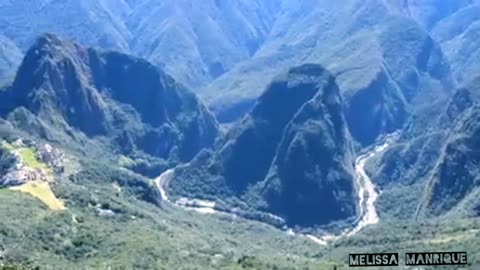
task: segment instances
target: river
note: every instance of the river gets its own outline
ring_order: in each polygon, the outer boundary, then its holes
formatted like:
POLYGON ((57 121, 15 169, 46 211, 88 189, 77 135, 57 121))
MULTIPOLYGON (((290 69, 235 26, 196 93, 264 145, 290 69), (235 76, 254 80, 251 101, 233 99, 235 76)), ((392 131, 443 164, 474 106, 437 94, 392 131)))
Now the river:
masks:
MULTIPOLYGON (((373 158, 380 153, 384 152, 392 143, 395 139, 395 134, 388 136, 383 144, 378 145, 368 152, 358 157, 355 162, 355 182, 358 190, 359 206, 359 217, 356 226, 337 235, 329 234, 319 237, 309 234, 297 234, 291 229, 287 229, 287 235, 305 237, 320 245, 325 246, 334 241, 344 237, 349 237, 353 236, 369 225, 373 225, 379 223, 379 218, 376 210, 375 203, 379 195, 373 183, 365 170, 365 166, 369 160, 373 158)), ((195 211, 204 214, 223 214, 235 217, 237 216, 231 213, 218 211, 215 208, 215 202, 196 199, 185 198, 181 198, 174 202, 169 199, 164 187, 170 182, 174 175, 175 169, 169 169, 155 179, 155 183, 161 195, 162 202, 163 201, 190 211, 195 211)))

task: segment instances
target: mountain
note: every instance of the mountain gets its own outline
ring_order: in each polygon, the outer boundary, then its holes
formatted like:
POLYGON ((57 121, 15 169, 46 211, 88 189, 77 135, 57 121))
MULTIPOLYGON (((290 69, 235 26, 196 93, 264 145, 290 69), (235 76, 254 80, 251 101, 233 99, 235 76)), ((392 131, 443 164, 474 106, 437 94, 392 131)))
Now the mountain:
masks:
POLYGON ((28 269, 44 268, 73 269, 344 269, 346 252, 360 254, 393 250, 468 250, 468 269, 480 269, 480 79, 478 72, 479 0, 201 0, 100 0, 96 1, 0 0, 0 217, 0 267, 28 269))
POLYGON ((479 7, 480 3, 478 0, 471 0, 449 1, 441 0, 418 0, 416 1, 390 1, 388 2, 392 9, 416 21, 427 31, 431 34, 432 38, 440 44, 451 66, 455 79, 461 83, 465 83, 475 78, 476 74, 478 59, 478 54, 475 44, 478 44, 479 7))
POLYGON ((17 48, 13 42, 4 36, 0 34, 0 86, 5 82, 9 80, 14 77, 15 70, 21 61, 22 56, 21 51, 17 48))
MULTIPOLYGON (((22 0, 20 1, 0 0, 0 25, 1 33, 15 42, 16 45, 23 50, 27 50, 38 35, 48 32, 73 39, 86 46, 99 46, 103 48, 127 51, 130 34, 121 20, 121 13, 117 13, 110 9, 114 5, 107 5, 110 1, 105 0, 99 1, 78 1, 70 0, 58 2, 59 1, 45 1, 41 0, 27 1, 22 0)), ((125 4, 123 0, 117 1, 115 11, 120 11, 125 4)))
POLYGON ((480 200, 478 200, 478 192, 480 192, 480 180, 478 177, 478 166, 480 162, 479 152, 480 148, 479 140, 480 130, 480 78, 477 78, 459 90, 453 98, 446 112, 454 116, 445 143, 441 150, 441 154, 437 162, 435 167, 432 171, 426 191, 426 207, 434 214, 441 214, 456 208, 466 208, 472 213, 475 207, 480 206, 480 200))
POLYGON ((332 263, 309 259, 303 252, 317 252, 317 246, 301 238, 292 239, 282 231, 262 223, 245 220, 234 221, 187 212, 164 202, 153 180, 132 171, 156 177, 160 172, 181 162, 187 162, 200 148, 212 146, 213 140, 220 136, 215 119, 192 93, 160 69, 144 60, 116 52, 87 49, 51 34, 41 35, 27 52, 13 83, 0 91, 0 171, 2 175, 0 191, 0 216, 5 217, 0 224, 0 265, 15 268, 55 267, 64 269, 116 267, 138 269, 166 268, 247 269, 291 268, 298 264, 308 268, 329 269, 332 263), (295 245, 287 253, 300 256, 292 261, 276 242, 280 240, 295 245), (153 170, 146 170, 146 163, 160 162, 164 163, 153 170), (211 254, 205 254, 206 247, 220 260, 213 263, 211 254), (253 234, 243 235, 252 228, 256 228, 253 234), (235 239, 233 243, 224 240, 235 239), (236 224, 232 231, 232 221, 236 224))
POLYGON ((160 69, 144 60, 114 52, 85 49, 74 43, 62 40, 52 34, 46 34, 37 39, 36 43, 28 50, 12 85, 5 92, 6 100, 2 102, 3 115, 19 127, 28 130, 31 123, 38 123, 39 134, 50 140, 58 141, 62 138, 75 141, 86 139, 100 139, 118 153, 135 158, 144 155, 172 161, 188 161, 199 151, 205 147, 211 147, 218 134, 218 126, 213 116, 192 93, 160 69))
MULTIPOLYGON (((410 207, 418 210, 409 214, 440 216, 448 213, 471 215, 480 203, 477 195, 480 187, 477 175, 478 160, 478 135, 480 116, 480 95, 479 80, 475 79, 456 90, 449 100, 433 103, 430 108, 418 113, 412 118, 398 143, 386 152, 381 161, 377 172, 373 172, 375 181, 384 189, 391 190, 401 185, 406 192, 412 192, 416 198, 412 200, 410 207)), ((392 196, 392 200, 398 200, 397 196, 405 196, 399 194, 392 196)), ((385 196, 391 196, 388 191, 385 196)))
POLYGON ((211 0, 194 2, 169 0, 165 1, 151 0, 132 1, 122 0, 117 1, 107 0, 97 1, 93 0, 79 1, 70 0, 61 2, 37 0, 33 1, 20 1, 0 0, 0 33, 13 40, 15 45, 25 51, 33 42, 35 37, 47 31, 76 41, 84 45, 116 50, 142 57, 161 67, 191 89, 199 89, 243 60, 253 55, 267 37, 278 10, 278 0, 262 1, 258 0, 226 1, 211 0))
MULTIPOLYGON (((477 135, 479 82, 478 77, 478 55, 476 45, 478 43, 479 1, 416 1, 416 4, 408 3, 411 12, 405 13, 420 23, 440 46, 451 68, 454 79, 464 85, 452 93, 448 99, 433 99, 430 105, 414 114, 403 133, 401 142, 391 149, 380 163, 381 167, 380 172, 375 178, 385 189, 398 188, 398 182, 402 183, 403 189, 419 197, 410 199, 413 203, 409 206, 416 209, 415 215, 437 216, 448 215, 475 215, 480 203, 475 197, 478 192, 478 182, 476 178, 477 150, 476 139, 477 135)), ((406 200, 402 192, 386 192, 386 196, 391 196, 390 201, 406 200)))
POLYGON ((351 145, 351 139, 347 129, 342 109, 342 101, 333 77, 330 76, 328 84, 298 111, 285 129, 270 170, 266 178, 263 193, 269 205, 268 209, 279 215, 288 217, 287 221, 304 226, 311 226, 317 224, 326 224, 332 221, 343 220, 356 215, 355 208, 356 194, 352 174, 353 169, 352 162, 354 156, 351 145), (314 213, 323 213, 318 216, 314 213))
POLYGON ((447 17, 453 14, 459 10, 471 4, 474 0, 410 0, 400 1, 390 0, 386 2, 396 8, 402 13, 415 20, 423 27, 428 30, 430 30, 435 27, 438 22, 447 17))
POLYGON ((454 87, 454 83, 449 66, 440 47, 419 24, 394 10, 382 1, 376 0, 362 1, 344 0, 333 3, 329 1, 285 1, 283 9, 272 28, 269 38, 252 58, 239 64, 230 71, 220 77, 199 94, 209 105, 221 121, 231 121, 236 119, 248 110, 267 83, 281 70, 306 62, 322 64, 335 75, 346 104, 346 116, 350 131, 355 139, 365 145, 372 143, 380 134, 400 128, 415 108, 432 97, 447 97, 454 87))
POLYGON ((317 225, 345 219, 356 215, 353 176, 351 139, 346 127, 339 90, 334 77, 321 66, 307 64, 292 69, 275 79, 259 98, 251 112, 228 132, 223 143, 218 145, 213 152, 200 154, 189 166, 177 168, 171 186, 172 191, 179 196, 210 198, 225 200, 233 196, 246 201, 249 205, 284 217, 290 225, 317 225), (317 216, 311 213, 323 213, 317 216))
MULTIPOLYGON (((471 177, 466 176, 461 180, 459 175, 475 173, 471 168, 452 167, 462 155, 462 151, 466 149, 475 150, 475 146, 456 137, 467 137, 473 140, 475 125, 476 103, 478 103, 478 60, 479 56, 476 44, 478 44, 480 2, 475 0, 467 1, 419 1, 414 5, 410 4, 410 8, 417 11, 408 13, 428 30, 433 38, 441 47, 450 65, 454 79, 464 86, 455 91, 448 102, 435 100, 432 108, 418 114, 411 122, 413 129, 407 129, 408 140, 413 141, 410 149, 403 155, 410 157, 401 168, 413 160, 416 162, 407 166, 409 173, 403 179, 414 183, 413 177, 420 179, 431 179, 422 203, 425 208, 434 208, 436 214, 443 213, 455 206, 459 205, 470 191, 475 193, 475 188, 471 177), (415 146, 422 150, 419 154, 415 154, 415 146), (461 123, 468 123, 469 127, 464 127, 461 123)), ((465 160, 475 162, 475 156, 468 156, 465 160)))
POLYGON ((221 1, 209 0, 203 1, 169 0, 160 2, 156 0, 148 0, 140 3, 130 15, 127 24, 134 37, 130 43, 132 52, 147 58, 154 62, 165 66, 168 72, 193 89, 200 89, 211 81, 232 68, 238 63, 252 56, 266 39, 275 19, 278 7, 278 0, 242 0, 238 1, 230 0, 221 1))
POLYGON ((476 44, 480 43, 480 3, 474 5, 470 5, 441 20, 432 31, 432 36, 439 41, 450 62, 456 79, 462 82, 467 82, 474 79, 479 68, 480 53, 476 44))
POLYGON ((19 1, 0 0, 0 80, 7 79, 5 74, 9 74, 8 79, 14 76, 24 54, 34 42, 36 37, 44 33, 54 33, 64 38, 69 38, 87 46, 95 46, 107 49, 113 49, 125 52, 129 51, 128 42, 131 35, 124 23, 124 18, 131 8, 123 0, 119 1, 104 0, 100 1, 76 1, 72 0, 62 1, 45 1, 41 0, 27 1, 23 0, 19 1))

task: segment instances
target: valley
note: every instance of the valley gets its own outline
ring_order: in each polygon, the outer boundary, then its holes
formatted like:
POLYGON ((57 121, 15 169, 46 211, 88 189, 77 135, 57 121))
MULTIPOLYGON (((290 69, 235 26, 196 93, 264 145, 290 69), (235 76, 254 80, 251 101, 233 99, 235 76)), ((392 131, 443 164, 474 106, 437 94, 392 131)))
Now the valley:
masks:
POLYGON ((358 157, 355 162, 356 182, 357 180, 359 199, 359 204, 360 210, 359 221, 355 228, 345 233, 346 236, 353 236, 365 227, 369 225, 373 225, 378 223, 379 219, 375 205, 378 197, 378 193, 375 186, 365 170, 365 166, 369 161, 371 159, 387 150, 390 145, 394 142, 398 134, 394 133, 386 136, 385 142, 373 147, 371 151, 358 157))
POLYGON ((0 0, 0 223, 0 269, 19 269, 302 270, 329 270, 348 269, 348 253, 467 251, 469 264, 455 269, 480 269, 480 0, 469 0, 114 0, 16 1, 0 0))
MULTIPOLYGON (((286 231, 288 235, 292 235, 300 237, 305 237, 320 245, 325 246, 341 238, 354 236, 367 226, 377 224, 379 221, 375 205, 378 195, 375 187, 370 178, 365 171, 365 164, 371 159, 380 153, 384 152, 396 138, 399 134, 395 134, 386 136, 385 142, 381 143, 374 147, 368 152, 356 158, 355 164, 356 180, 358 192, 360 213, 357 219, 358 221, 353 228, 348 229, 338 235, 331 234, 327 232, 325 235, 319 236, 298 233, 289 228, 282 227, 282 230, 286 231)), ((172 184, 171 181, 175 173, 175 169, 169 169, 163 173, 154 180, 155 184, 158 189, 163 201, 170 204, 188 211, 191 210, 204 214, 213 214, 226 215, 234 219, 239 218, 249 218, 247 217, 238 216, 233 209, 226 211, 215 209, 215 202, 206 201, 193 198, 181 198, 174 202, 170 201, 165 188, 168 185, 172 184)), ((274 217, 278 220, 285 220, 280 217, 274 217)))

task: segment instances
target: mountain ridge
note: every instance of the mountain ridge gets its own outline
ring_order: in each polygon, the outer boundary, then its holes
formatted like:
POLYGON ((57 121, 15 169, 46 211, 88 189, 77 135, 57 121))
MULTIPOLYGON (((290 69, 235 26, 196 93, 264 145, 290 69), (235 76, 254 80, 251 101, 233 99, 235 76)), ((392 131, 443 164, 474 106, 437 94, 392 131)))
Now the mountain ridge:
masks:
POLYGON ((337 77, 337 81, 346 101, 347 119, 352 136, 364 146, 371 144, 383 133, 388 133, 402 127, 417 105, 430 98, 437 96, 447 97, 455 84, 448 64, 439 46, 419 24, 403 15, 389 10, 382 1, 370 1, 364 2, 349 0, 341 3, 329 4, 322 1, 311 10, 300 4, 289 6, 277 20, 277 25, 273 28, 270 38, 253 58, 243 62, 213 82, 198 94, 207 102, 217 116, 220 122, 230 122, 236 120, 252 106, 256 97, 276 73, 304 62, 317 63, 327 67, 337 77), (366 127, 357 123, 369 123, 366 127), (347 8, 340 7, 347 2, 347 8), (365 102, 365 96, 371 97, 365 102))
POLYGON ((286 219, 287 224, 304 226, 325 225, 331 222, 352 218, 356 212, 355 187, 353 181, 353 150, 349 133, 346 129, 340 94, 334 78, 329 72, 319 65, 305 64, 291 69, 274 80, 261 96, 249 114, 226 134, 223 142, 212 151, 201 154, 189 164, 176 169, 174 178, 169 185, 169 194, 221 201, 233 201, 239 208, 251 207, 278 215, 286 219), (337 206, 343 210, 323 216, 310 216, 311 210, 328 209, 337 206), (285 173, 289 167, 297 168, 294 175, 285 173), (305 160, 305 171, 301 170, 301 160, 305 160), (282 204, 277 203, 284 197, 290 198, 282 204), (298 188, 289 188, 295 182, 298 188), (331 197, 327 194, 338 194, 331 197))
POLYGON ((160 69, 143 60, 114 52, 104 52, 91 49, 84 49, 74 43, 62 40, 51 34, 42 35, 28 52, 11 87, 6 90, 10 106, 5 113, 6 117, 18 107, 24 107, 34 115, 67 137, 74 138, 75 130, 79 130, 89 139, 106 136, 115 149, 126 155, 135 155, 135 151, 166 160, 187 161, 203 148, 211 146, 218 135, 218 125, 214 118, 198 99, 189 91, 160 69))

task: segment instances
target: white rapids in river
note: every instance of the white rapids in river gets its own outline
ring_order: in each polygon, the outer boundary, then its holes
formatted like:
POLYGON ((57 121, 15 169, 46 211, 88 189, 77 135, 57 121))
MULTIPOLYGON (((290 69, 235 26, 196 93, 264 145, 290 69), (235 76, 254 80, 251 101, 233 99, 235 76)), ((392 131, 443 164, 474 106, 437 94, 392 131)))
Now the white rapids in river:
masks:
POLYGON ((395 133, 387 137, 387 138, 382 145, 377 146, 372 150, 365 154, 358 157, 355 162, 355 169, 356 177, 355 179, 358 190, 360 213, 358 223, 354 228, 349 229, 338 235, 329 234, 319 238, 312 235, 305 235, 310 239, 320 245, 328 245, 328 243, 336 240, 342 237, 352 237, 364 228, 369 225, 377 224, 380 221, 375 207, 375 203, 379 195, 375 189, 375 186, 365 171, 365 166, 370 159, 383 152, 388 148, 395 139, 397 135, 395 133))
POLYGON ((387 139, 387 141, 382 145, 376 147, 370 152, 357 158, 355 163, 356 181, 358 188, 359 198, 360 216, 361 218, 357 226, 350 231, 346 233, 346 236, 353 236, 361 230, 368 225, 377 224, 379 220, 375 206, 375 203, 378 197, 378 193, 376 192, 375 187, 370 178, 365 171, 365 165, 370 159, 374 157, 378 154, 385 151, 391 143, 391 139, 387 139))
POLYGON ((213 202, 196 199, 180 198, 175 203, 171 202, 164 188, 173 177, 174 175, 174 169, 169 169, 163 173, 155 179, 155 183, 160 193, 162 201, 167 202, 188 210, 192 210, 204 214, 214 214, 218 212, 215 209, 215 202, 213 202))
MULTIPOLYGON (((350 237, 356 234, 366 226, 376 224, 380 221, 375 207, 375 203, 379 195, 375 189, 375 187, 370 178, 365 171, 365 166, 367 162, 378 154, 386 150, 397 136, 394 134, 387 138, 383 144, 375 147, 374 149, 358 157, 355 162, 355 171, 356 175, 355 179, 358 190, 359 204, 360 213, 357 225, 353 228, 349 229, 338 235, 329 234, 319 237, 307 234, 297 234, 291 229, 287 229, 287 234, 291 236, 297 235, 305 237, 320 245, 325 246, 330 242, 334 241, 342 237, 350 237)), ((181 198, 174 202, 169 199, 164 187, 168 184, 175 174, 175 169, 169 169, 155 179, 155 183, 161 195, 161 200, 169 203, 187 210, 192 210, 204 214, 214 214, 219 213, 236 217, 235 214, 228 213, 215 210, 215 202, 195 199, 181 198)))

